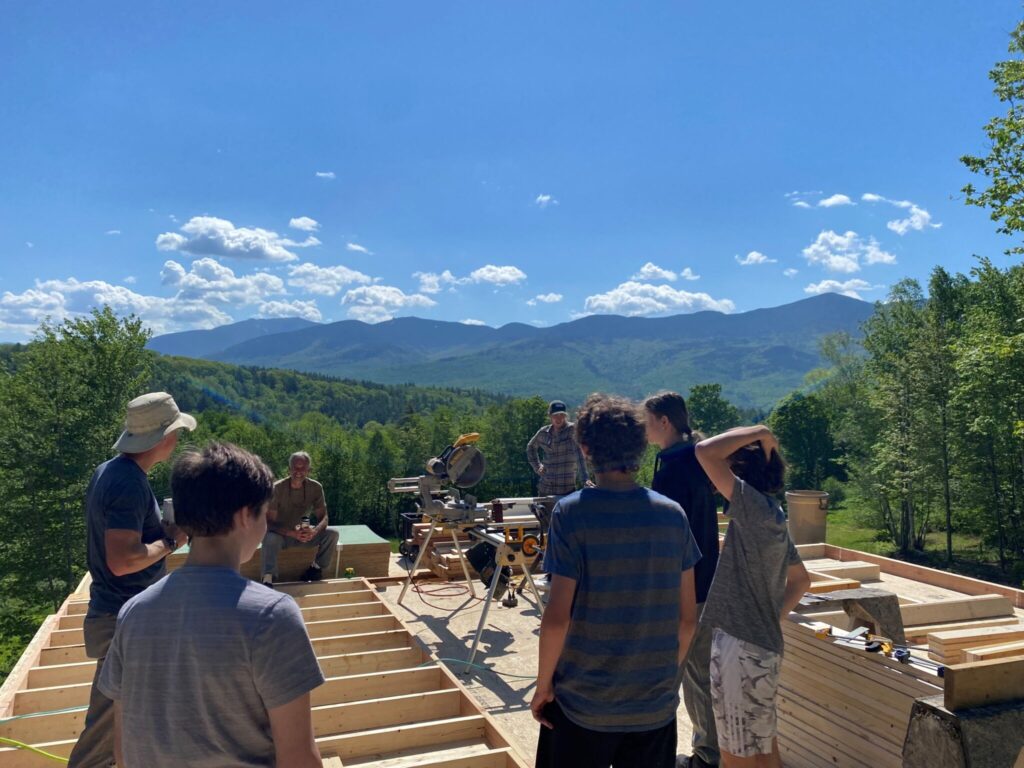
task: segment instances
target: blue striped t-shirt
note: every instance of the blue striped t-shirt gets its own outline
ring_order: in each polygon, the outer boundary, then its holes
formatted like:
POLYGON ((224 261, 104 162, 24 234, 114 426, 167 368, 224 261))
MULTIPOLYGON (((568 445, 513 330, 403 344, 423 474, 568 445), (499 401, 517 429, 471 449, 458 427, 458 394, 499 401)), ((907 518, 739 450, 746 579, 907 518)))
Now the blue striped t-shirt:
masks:
POLYGON ((663 727, 674 720, 679 702, 678 632, 680 621, 680 576, 702 557, 679 504, 645 487, 621 492, 591 487, 562 498, 554 509, 544 562, 548 572, 576 580, 570 627, 554 676, 555 698, 569 719, 585 728, 598 731, 646 731, 663 727))

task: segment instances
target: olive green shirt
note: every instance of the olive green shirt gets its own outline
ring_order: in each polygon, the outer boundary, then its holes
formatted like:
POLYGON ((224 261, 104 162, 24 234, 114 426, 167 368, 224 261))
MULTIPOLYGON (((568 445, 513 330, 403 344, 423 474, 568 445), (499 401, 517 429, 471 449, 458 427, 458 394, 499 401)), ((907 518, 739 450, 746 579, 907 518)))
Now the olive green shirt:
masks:
POLYGON ((306 477, 301 488, 292 489, 290 476, 275 482, 269 508, 274 517, 277 528, 292 529, 299 524, 302 517, 315 513, 317 523, 326 515, 326 506, 323 488, 319 482, 306 477))

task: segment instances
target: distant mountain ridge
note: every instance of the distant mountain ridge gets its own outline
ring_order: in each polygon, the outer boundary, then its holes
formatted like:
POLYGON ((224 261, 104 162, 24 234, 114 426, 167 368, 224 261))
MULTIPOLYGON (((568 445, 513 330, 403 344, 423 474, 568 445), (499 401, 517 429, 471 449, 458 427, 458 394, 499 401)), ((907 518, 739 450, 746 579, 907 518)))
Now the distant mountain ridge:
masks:
POLYGON ((661 389, 688 390, 693 384, 717 381, 736 404, 767 408, 801 384, 806 373, 821 364, 817 346, 824 335, 845 331, 859 337, 861 323, 873 313, 873 304, 835 294, 825 294, 777 307, 729 315, 711 311, 657 318, 594 315, 543 329, 515 322, 498 328, 408 317, 371 325, 351 319, 323 325, 301 320, 251 320, 207 331, 194 331, 153 338, 149 346, 157 352, 272 368, 286 368, 391 384, 403 383, 483 389, 509 394, 580 399, 593 390, 613 391, 636 397, 661 389))

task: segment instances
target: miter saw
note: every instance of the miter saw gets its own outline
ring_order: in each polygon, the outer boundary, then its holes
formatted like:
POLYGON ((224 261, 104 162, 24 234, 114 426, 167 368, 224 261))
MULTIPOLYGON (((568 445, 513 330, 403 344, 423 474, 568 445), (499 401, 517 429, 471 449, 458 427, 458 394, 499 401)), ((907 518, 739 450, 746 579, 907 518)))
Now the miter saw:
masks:
MULTIPOLYGON (((458 532, 488 522, 490 514, 488 507, 477 503, 475 496, 462 494, 462 490, 474 486, 483 478, 486 468, 485 456, 474 446, 481 436, 477 433, 463 434, 437 456, 429 459, 425 466, 425 474, 415 477, 393 478, 387 483, 390 492, 417 494, 416 513, 402 514, 410 527, 426 518, 430 526, 398 600, 400 605, 433 535, 438 528, 450 533, 471 594, 476 595, 458 536, 458 532)), ((403 554, 410 556, 411 552, 407 546, 403 554)))

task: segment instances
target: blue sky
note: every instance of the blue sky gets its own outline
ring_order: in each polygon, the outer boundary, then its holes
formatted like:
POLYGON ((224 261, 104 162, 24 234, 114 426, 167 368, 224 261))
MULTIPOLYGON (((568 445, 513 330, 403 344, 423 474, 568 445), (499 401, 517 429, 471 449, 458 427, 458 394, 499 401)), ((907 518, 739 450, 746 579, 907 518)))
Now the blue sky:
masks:
POLYGON ((711 309, 745 311, 835 289, 875 300, 902 276, 925 280, 934 264, 966 272, 980 253, 1004 265, 1010 240, 997 234, 985 211, 964 206, 959 190, 970 179, 958 156, 985 151, 982 125, 1001 110, 986 76, 1023 12, 1019 0, 904 0, 898 3, 764 2, 537 3, 417 2, 6 3, 0 12, 0 340, 25 339, 43 316, 61 319, 104 301, 145 318, 157 332, 206 327, 254 316, 302 316, 324 321, 413 315, 454 321, 555 324, 589 312, 652 315, 711 309))

